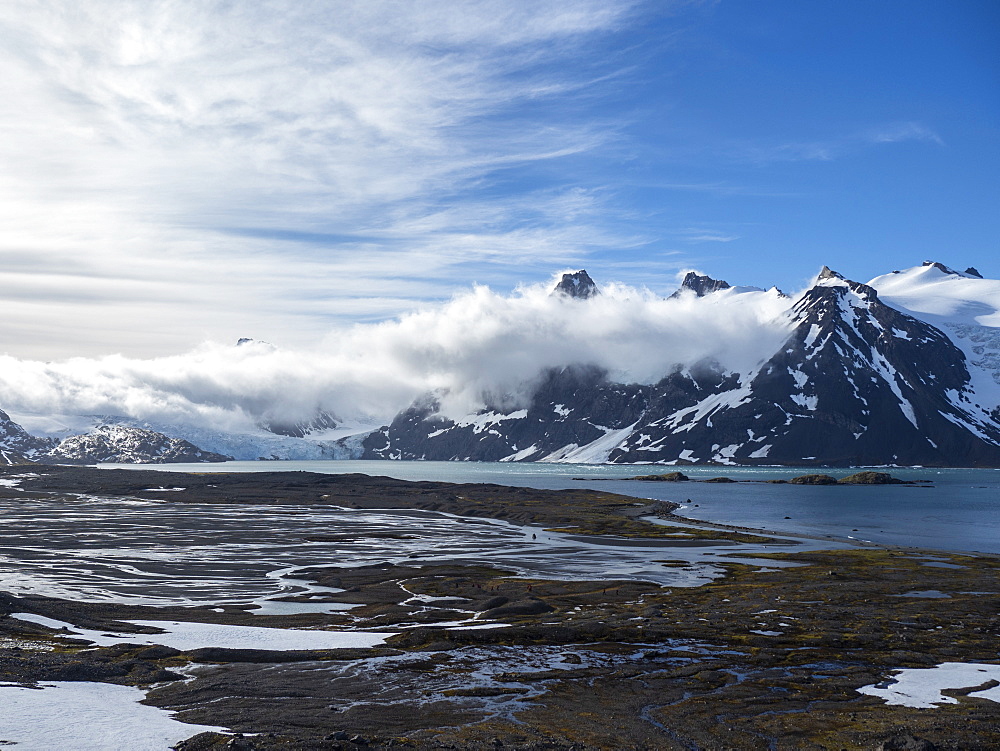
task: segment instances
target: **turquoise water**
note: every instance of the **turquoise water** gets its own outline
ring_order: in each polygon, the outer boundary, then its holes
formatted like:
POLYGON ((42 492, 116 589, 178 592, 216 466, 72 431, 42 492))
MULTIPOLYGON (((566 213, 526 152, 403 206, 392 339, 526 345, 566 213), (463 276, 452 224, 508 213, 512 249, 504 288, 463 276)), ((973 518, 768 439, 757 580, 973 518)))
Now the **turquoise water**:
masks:
MULTIPOLYGON (((788 532, 954 551, 1000 553, 1000 470, 934 469, 892 469, 891 474, 904 480, 933 480, 933 487, 897 486, 804 486, 755 483, 723 484, 633 482, 623 478, 673 469, 647 466, 382 461, 283 461, 279 462, 229 462, 217 465, 193 464, 160 466, 156 469, 187 471, 305 471, 335 474, 359 473, 411 480, 489 483, 549 489, 586 487, 645 498, 675 501, 685 506, 679 513, 694 519, 788 532)), ((705 479, 722 475, 741 480, 785 479, 816 470, 840 477, 850 474, 851 470, 818 470, 775 468, 682 468, 693 479, 705 479)), ((136 469, 136 465, 104 465, 136 469)))

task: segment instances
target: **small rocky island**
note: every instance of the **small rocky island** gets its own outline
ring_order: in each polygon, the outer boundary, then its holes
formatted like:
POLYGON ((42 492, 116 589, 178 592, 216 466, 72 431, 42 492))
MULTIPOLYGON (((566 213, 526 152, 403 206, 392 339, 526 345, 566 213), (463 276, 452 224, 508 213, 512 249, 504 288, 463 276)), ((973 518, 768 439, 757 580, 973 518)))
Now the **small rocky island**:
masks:
MULTIPOLYGON (((824 485, 922 485, 929 484, 929 480, 913 481, 907 481, 896 478, 888 473, 865 470, 838 479, 826 474, 810 474, 798 476, 790 479, 748 480, 736 480, 723 476, 700 480, 700 482, 715 483, 760 482, 775 484, 824 485)), ((674 471, 666 473, 641 475, 623 479, 636 481, 655 482, 681 482, 698 481, 678 471, 674 471)))

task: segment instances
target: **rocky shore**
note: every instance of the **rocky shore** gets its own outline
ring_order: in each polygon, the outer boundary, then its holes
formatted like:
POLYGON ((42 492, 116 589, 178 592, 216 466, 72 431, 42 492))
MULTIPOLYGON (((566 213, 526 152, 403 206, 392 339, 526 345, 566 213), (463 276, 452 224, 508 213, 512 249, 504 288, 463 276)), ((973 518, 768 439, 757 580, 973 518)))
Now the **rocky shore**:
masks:
MULTIPOLYGON (((595 569, 592 581, 525 578, 484 561, 478 565, 389 563, 331 568, 323 561, 297 575, 335 591, 328 598, 355 606, 342 612, 254 616, 246 606, 155 607, 83 602, 51 597, 0 595, 0 681, 28 686, 47 681, 95 681, 144 687, 149 704, 176 712, 182 721, 229 728, 233 733, 202 733, 179 744, 178 749, 359 749, 363 748, 582 749, 987 749, 1000 747, 1000 703, 974 695, 990 689, 989 681, 942 692, 942 704, 929 708, 894 705, 858 689, 887 682, 898 668, 930 668, 946 662, 1000 663, 1000 561, 994 558, 875 547, 757 554, 749 564, 738 547, 768 539, 746 531, 668 525, 673 506, 591 491, 552 491, 300 473, 196 474, 37 467, 0 493, 30 499, 33 494, 70 493, 146 498, 150 487, 172 487, 169 503, 327 504, 359 509, 418 508, 614 538, 673 541, 726 540, 735 546, 726 576, 703 586, 668 589, 646 581, 613 580, 595 569), (121 644, 97 648, 65 631, 15 616, 24 613, 118 634, 145 632, 155 641, 156 628, 126 621, 162 621, 304 629, 364 630, 394 633, 383 644, 369 649, 281 650, 207 648, 184 650, 161 645, 121 644), (668 523, 653 525, 642 519, 658 512, 668 523)), ((688 566, 664 548, 660 566, 688 566)))

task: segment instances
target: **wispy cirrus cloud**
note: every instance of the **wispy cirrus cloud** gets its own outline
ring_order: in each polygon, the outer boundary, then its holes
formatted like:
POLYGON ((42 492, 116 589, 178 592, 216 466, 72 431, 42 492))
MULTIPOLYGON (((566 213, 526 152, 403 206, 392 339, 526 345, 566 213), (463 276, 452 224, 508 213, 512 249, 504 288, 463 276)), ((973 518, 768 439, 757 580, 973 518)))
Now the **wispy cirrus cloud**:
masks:
POLYGON ((875 127, 847 135, 824 140, 806 141, 791 141, 766 145, 754 144, 745 144, 731 148, 730 153, 735 160, 761 164, 780 162, 813 161, 830 161, 879 145, 914 141, 945 145, 940 136, 927 126, 914 122, 901 122, 875 127))
POLYGON ((739 236, 710 229, 693 227, 684 229, 677 233, 684 242, 691 243, 698 243, 715 242, 728 243, 739 239, 739 236))
POLYGON ((253 334, 277 338, 321 336, 338 315, 394 315, 426 298, 450 295, 459 271, 468 283, 467 265, 502 268, 570 262, 598 244, 628 241, 591 225, 602 196, 556 180, 505 191, 502 176, 594 151, 615 135, 613 123, 576 116, 574 98, 615 70, 587 46, 628 22, 635 5, 584 0, 528 2, 387 2, 237 4, 208 0, 170 2, 15 0, 0 7, 5 108, 0 115, 0 224, 0 254, 6 259, 0 283, 20 289, 4 328, 7 345, 26 353, 104 351, 109 346, 146 353, 183 348, 202 338, 253 334))

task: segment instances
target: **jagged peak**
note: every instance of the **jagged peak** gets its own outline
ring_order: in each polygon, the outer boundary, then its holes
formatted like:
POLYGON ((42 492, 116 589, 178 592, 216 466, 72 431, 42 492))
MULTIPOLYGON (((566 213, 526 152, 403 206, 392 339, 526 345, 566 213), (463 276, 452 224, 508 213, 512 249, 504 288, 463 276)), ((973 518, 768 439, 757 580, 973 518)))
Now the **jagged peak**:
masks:
POLYGON ((730 289, 731 285, 727 282, 722 280, 717 280, 709 276, 701 274, 695 271, 688 271, 683 280, 680 287, 671 297, 677 297, 686 290, 693 292, 697 297, 702 297, 713 292, 730 289))
POLYGON ((925 267, 932 267, 946 274, 955 275, 960 275, 960 273, 941 263, 933 261, 925 260, 921 265, 925 267))
POLYGON ((575 272, 568 272, 563 274, 561 279, 552 292, 553 295, 558 293, 565 296, 580 299, 587 299, 599 294, 599 291, 595 283, 586 270, 582 269, 575 272))
POLYGON ((813 289, 820 288, 839 288, 842 290, 848 290, 870 301, 878 300, 878 294, 875 289, 865 284, 848 279, 841 274, 824 265, 816 279, 813 289))
POLYGON ((980 272, 974 267, 969 266, 965 271, 964 274, 977 278, 982 279, 984 278, 980 272))

